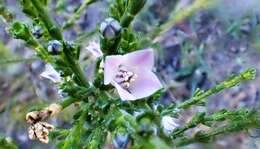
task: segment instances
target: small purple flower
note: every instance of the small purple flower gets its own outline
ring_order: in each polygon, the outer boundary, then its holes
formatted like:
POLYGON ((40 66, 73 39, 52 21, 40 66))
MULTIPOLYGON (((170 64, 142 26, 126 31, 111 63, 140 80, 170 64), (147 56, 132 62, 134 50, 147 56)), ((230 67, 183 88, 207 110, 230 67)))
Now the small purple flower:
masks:
POLYGON ((122 55, 117 55, 107 56, 104 63, 104 85, 112 84, 116 88, 118 93, 122 100, 134 100, 143 98, 149 96, 153 94, 158 90, 162 88, 162 84, 157 77, 152 71, 154 64, 154 56, 153 49, 146 49, 122 55))
POLYGON ((170 116, 163 116, 162 121, 161 119, 161 124, 163 128, 164 132, 164 133, 169 134, 173 132, 173 130, 177 128, 178 126, 179 128, 179 124, 177 122, 178 120, 177 119, 170 116))
POLYGON ((45 66, 45 70, 40 74, 41 77, 46 78, 50 80, 55 83, 59 83, 63 80, 62 79, 60 75, 50 64, 46 64, 45 66))

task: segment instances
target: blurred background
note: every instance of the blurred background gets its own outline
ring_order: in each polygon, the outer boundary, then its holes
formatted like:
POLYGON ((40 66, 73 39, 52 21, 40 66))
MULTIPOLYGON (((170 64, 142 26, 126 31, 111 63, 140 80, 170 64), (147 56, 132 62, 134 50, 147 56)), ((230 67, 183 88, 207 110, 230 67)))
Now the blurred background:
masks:
MULTIPOLYGON (((158 75, 165 84, 168 92, 161 98, 165 104, 182 102, 193 94, 196 88, 206 89, 223 80, 232 74, 237 74, 243 70, 250 67, 260 69, 260 0, 215 0, 216 3, 192 9, 192 13, 188 15, 177 23, 163 34, 154 34, 158 41, 156 70, 158 75)), ((1 19, 0 21, 0 135, 13 139, 21 149, 37 149, 54 148, 53 142, 46 145, 28 139, 27 134, 27 126, 25 122, 25 114, 31 106, 41 103, 50 103, 54 102, 60 98, 57 87, 47 80, 40 77, 39 73, 44 68, 44 64, 35 56, 33 50, 26 48, 26 45, 21 41, 13 39, 8 35, 7 30, 8 24, 1 19)), ((260 78, 258 74, 255 81, 247 82, 209 98, 206 107, 199 107, 193 108, 183 114, 182 121, 188 121, 195 112, 206 110, 210 113, 223 108, 235 109, 241 107, 258 109, 260 104, 260 78)), ((84 70, 91 61, 85 49, 89 42, 94 40, 98 42, 98 36, 97 25, 108 16, 108 8, 111 0, 103 0, 90 5, 83 12, 73 27, 64 30, 63 35, 68 40, 74 41, 81 44, 82 59, 81 63, 84 70)), ((132 24, 135 30, 139 32, 140 36, 150 36, 150 33, 155 31, 159 26, 169 21, 176 10, 182 11, 189 7, 193 4, 194 0, 148 0, 144 9, 132 24)), ((260 130, 251 130, 248 132, 244 132, 220 136, 212 144, 194 144, 184 148, 240 149, 260 149, 260 130)), ((49 11, 51 15, 60 25, 67 21, 84 0, 49 0, 49 11)), ((73 106, 64 111, 60 116, 51 120, 53 124, 64 128, 72 126, 70 122, 74 108, 73 106)), ((15 19, 30 23, 30 21, 22 12, 17 0, 3 0, 9 10, 15 14, 15 19)), ((204 125, 199 129, 204 129, 204 125)), ((194 129, 188 133, 193 133, 194 129)))

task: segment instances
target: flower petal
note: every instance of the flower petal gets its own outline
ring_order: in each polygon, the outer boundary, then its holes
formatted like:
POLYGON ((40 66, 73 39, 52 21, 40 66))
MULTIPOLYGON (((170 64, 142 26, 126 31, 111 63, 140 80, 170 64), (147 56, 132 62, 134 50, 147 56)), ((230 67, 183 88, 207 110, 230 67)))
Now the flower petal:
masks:
POLYGON ((137 73, 136 71, 137 76, 136 80, 131 84, 129 90, 134 97, 136 97, 136 99, 138 99, 150 96, 163 87, 161 83, 157 77, 152 71, 145 69, 138 71, 137 73))
POLYGON ((129 54, 124 55, 124 65, 128 67, 137 67, 141 69, 144 68, 151 70, 153 68, 154 64, 154 54, 153 49, 149 48, 147 49, 141 50, 129 53, 129 54))
POLYGON ((62 78, 61 80, 60 74, 49 64, 46 64, 45 67, 44 73, 43 71, 40 75, 40 76, 45 78, 49 79, 55 83, 61 82, 62 78))
POLYGON ((112 81, 118 71, 118 68, 121 63, 122 60, 122 56, 120 55, 116 56, 108 56, 105 58, 104 69, 104 84, 107 85, 112 81))
POLYGON ((130 100, 135 100, 136 98, 127 91, 128 90, 123 89, 120 85, 113 81, 113 85, 115 86, 120 97, 123 101, 130 100))
POLYGON ((100 46, 97 42, 93 41, 90 41, 88 46, 86 47, 87 51, 88 51, 93 55, 95 59, 99 57, 103 56, 103 54, 100 48, 100 46))
POLYGON ((168 115, 164 116, 163 117, 161 121, 162 127, 163 125, 164 131, 167 135, 168 134, 172 133, 172 131, 178 127, 179 127, 179 124, 177 122, 178 120, 177 119, 170 116, 166 116, 168 115))

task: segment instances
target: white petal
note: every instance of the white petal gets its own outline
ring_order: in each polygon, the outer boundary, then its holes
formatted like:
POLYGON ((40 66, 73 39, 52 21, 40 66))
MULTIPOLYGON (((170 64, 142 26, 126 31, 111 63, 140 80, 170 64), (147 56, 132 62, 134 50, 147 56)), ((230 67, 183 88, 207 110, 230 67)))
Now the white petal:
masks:
POLYGON ((90 41, 88 46, 85 48, 96 58, 103 56, 103 54, 101 50, 100 46, 97 42, 93 41, 90 41))
POLYGON ((126 100, 131 101, 136 99, 136 97, 135 97, 126 90, 121 87, 120 85, 115 82, 113 82, 114 87, 115 86, 120 97, 123 101, 128 101, 126 100))
POLYGON ((124 60, 123 64, 128 67, 138 67, 140 69, 146 69, 151 70, 153 68, 154 64, 154 54, 153 49, 149 48, 148 49, 140 50, 126 54, 124 56, 124 60))
POLYGON ((122 59, 122 56, 120 55, 116 56, 117 55, 113 56, 108 56, 105 58, 104 67, 104 84, 106 85, 110 84, 112 80, 113 80, 116 75, 117 71, 118 73, 118 68, 121 63, 122 59))
POLYGON ((157 77, 152 71, 145 69, 141 70, 138 71, 140 72, 136 72, 137 76, 136 80, 134 80, 131 84, 129 88, 129 90, 133 96, 137 98, 138 99, 144 98, 150 96, 163 87, 161 83, 157 77))
POLYGON ((62 80, 59 73, 49 64, 47 64, 46 63, 45 68, 44 72, 43 72, 39 75, 44 78, 46 78, 54 82, 54 83, 58 83, 62 81, 62 80))

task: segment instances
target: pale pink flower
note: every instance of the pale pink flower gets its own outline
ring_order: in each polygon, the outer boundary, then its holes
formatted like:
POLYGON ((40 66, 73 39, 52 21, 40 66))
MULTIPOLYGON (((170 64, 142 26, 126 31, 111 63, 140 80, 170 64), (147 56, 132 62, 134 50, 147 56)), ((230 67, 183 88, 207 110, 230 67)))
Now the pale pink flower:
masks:
POLYGON ((112 84, 116 88, 118 93, 122 100, 134 100, 144 98, 149 96, 153 94, 157 91, 162 88, 162 84, 157 77, 152 71, 154 64, 154 56, 153 49, 146 49, 122 55, 118 55, 106 56, 104 64, 104 85, 112 84))
POLYGON ((46 64, 45 66, 45 70, 40 74, 41 77, 46 78, 50 80, 55 83, 58 83, 62 81, 62 79, 60 75, 50 64, 46 64))
MULTIPOLYGON (((100 48, 100 44, 98 42, 94 41, 90 41, 87 47, 86 48, 86 49, 91 56, 92 57, 90 57, 92 61, 91 62, 88 66, 85 72, 86 72, 88 80, 91 82, 93 81, 95 76, 96 62, 97 58, 102 57, 103 55, 103 53, 100 48)), ((103 64, 103 62, 100 63, 103 64)))
POLYGON ((94 58, 95 59, 99 57, 103 56, 103 54, 100 47, 99 43, 98 43, 95 41, 90 41, 87 47, 86 46, 86 50, 90 52, 94 58))

